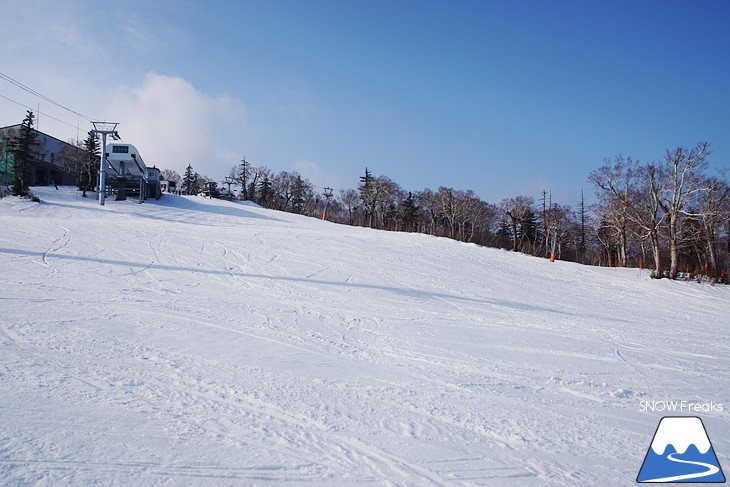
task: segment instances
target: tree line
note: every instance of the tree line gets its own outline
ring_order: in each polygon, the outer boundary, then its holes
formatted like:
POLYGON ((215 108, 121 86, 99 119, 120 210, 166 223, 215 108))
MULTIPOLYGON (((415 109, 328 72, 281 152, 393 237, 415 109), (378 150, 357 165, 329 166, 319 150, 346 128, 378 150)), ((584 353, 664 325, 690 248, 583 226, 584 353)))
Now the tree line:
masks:
MULTIPOLYGON (((483 201, 472 191, 440 186, 437 190, 407 191, 386 175, 375 176, 367 167, 356 188, 342 189, 331 199, 317 192, 311 182, 296 171, 275 173, 266 167, 243 160, 241 164, 233 167, 223 184, 240 188, 238 198, 255 202, 264 207, 320 218, 325 214, 330 221, 391 231, 424 233, 532 255, 595 265, 651 268, 653 277, 677 278, 681 273, 718 279, 727 272, 730 249, 730 189, 723 172, 708 169, 709 143, 703 142, 691 148, 681 147, 667 151, 662 162, 644 164, 619 155, 605 160, 602 166, 590 173, 588 180, 595 190, 596 204, 586 205, 583 192, 574 206, 556 203, 549 192, 543 191, 537 199, 524 195, 506 198, 496 204, 483 201)), ((184 178, 167 170, 162 175, 179 181, 186 192, 193 195, 200 187, 192 187, 195 174, 189 165, 184 178)))
MULTIPOLYGON (((313 183, 295 171, 274 172, 262 165, 255 165, 245 159, 231 169, 220 187, 239 188, 238 197, 268 208, 321 218, 325 214, 330 221, 385 230, 422 233, 540 256, 594 265, 651 268, 653 277, 677 278, 680 274, 703 275, 716 279, 727 272, 730 261, 730 187, 723 171, 711 170, 708 159, 711 153, 707 141, 689 148, 681 146, 667 151, 659 162, 643 163, 620 155, 607 159, 586 178, 595 191, 596 203, 586 206, 583 192, 574 206, 555 203, 547 190, 536 198, 524 195, 506 198, 496 204, 484 201, 472 191, 439 186, 437 190, 407 191, 386 175, 375 176, 367 167, 355 188, 342 189, 330 198, 316 191, 313 183)), ((34 129, 34 115, 30 110, 16 134, 4 142, 2 152, 12 154, 14 166, 12 192, 17 195, 28 194, 28 175, 41 158, 34 129)), ((77 141, 65 148, 58 156, 66 171, 75 175, 84 194, 96 186, 101 150, 98 137, 91 130, 84 141, 77 141)), ((193 194, 218 189, 218 183, 197 173, 189 164, 183 176, 171 170, 162 170, 162 179, 175 181, 182 193, 193 194)))
POLYGON ((620 156, 605 160, 603 165, 591 173, 588 179, 597 189, 598 202, 595 207, 598 226, 596 236, 605 248, 613 248, 619 265, 630 265, 638 259, 652 267, 654 277, 676 278, 680 272, 702 272, 715 278, 727 270, 730 247, 728 221, 730 217, 730 189, 722 171, 710 172, 707 158, 710 154, 708 142, 702 142, 691 148, 681 147, 666 151, 662 162, 645 164, 620 156))
POLYGON ((296 213, 315 217, 324 208, 321 195, 316 192, 313 183, 296 171, 282 171, 276 174, 265 166, 252 164, 244 159, 241 164, 231 168, 229 175, 220 185, 211 179, 196 172, 191 165, 187 166, 186 170, 182 176, 175 171, 166 169, 161 172, 161 179, 175 182, 182 194, 193 195, 213 190, 218 192, 227 187, 234 186, 239 189, 237 198, 241 200, 252 201, 267 208, 296 213))

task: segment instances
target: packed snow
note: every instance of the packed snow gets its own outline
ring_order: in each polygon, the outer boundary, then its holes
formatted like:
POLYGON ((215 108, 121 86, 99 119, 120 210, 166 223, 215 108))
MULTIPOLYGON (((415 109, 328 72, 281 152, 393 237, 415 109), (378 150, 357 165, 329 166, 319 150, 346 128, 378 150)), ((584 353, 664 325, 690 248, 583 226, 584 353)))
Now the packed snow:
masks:
POLYGON ((642 270, 598 268, 537 258, 436 237, 351 227, 240 203, 172 195, 143 203, 108 200, 104 207, 72 188, 34 188, 42 203, 7 196, 0 201, 0 483, 6 486, 166 485, 440 486, 633 485, 661 416, 700 415, 721 464, 730 465, 730 354, 728 326, 730 286, 652 279, 642 270))

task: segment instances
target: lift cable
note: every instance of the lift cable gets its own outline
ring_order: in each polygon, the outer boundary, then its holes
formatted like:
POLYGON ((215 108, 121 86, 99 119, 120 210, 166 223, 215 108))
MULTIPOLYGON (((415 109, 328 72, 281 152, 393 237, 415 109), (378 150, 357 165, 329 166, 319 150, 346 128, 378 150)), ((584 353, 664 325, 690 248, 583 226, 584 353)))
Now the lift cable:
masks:
POLYGON ((42 99, 43 100, 48 102, 74 114, 90 122, 97 119, 91 118, 65 106, 55 101, 48 97, 1 72, 0 73, 0 79, 2 79, 42 99))

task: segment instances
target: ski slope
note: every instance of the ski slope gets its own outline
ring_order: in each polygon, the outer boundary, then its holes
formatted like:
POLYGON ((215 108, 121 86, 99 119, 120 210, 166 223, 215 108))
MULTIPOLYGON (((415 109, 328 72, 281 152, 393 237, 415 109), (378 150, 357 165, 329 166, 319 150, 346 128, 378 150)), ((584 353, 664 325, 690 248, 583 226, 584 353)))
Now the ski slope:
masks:
POLYGON ((104 208, 71 188, 34 188, 42 204, 6 197, 0 202, 0 484, 6 486, 218 486, 281 485, 314 486, 537 486, 633 485, 662 415, 701 415, 721 464, 730 464, 730 353, 728 325, 730 286, 651 280, 639 270, 597 268, 536 258, 435 237, 351 227, 233 202, 170 195, 144 204, 108 200, 104 208), (674 413, 642 410, 642 401, 685 401, 698 404, 724 404, 724 411, 674 413))

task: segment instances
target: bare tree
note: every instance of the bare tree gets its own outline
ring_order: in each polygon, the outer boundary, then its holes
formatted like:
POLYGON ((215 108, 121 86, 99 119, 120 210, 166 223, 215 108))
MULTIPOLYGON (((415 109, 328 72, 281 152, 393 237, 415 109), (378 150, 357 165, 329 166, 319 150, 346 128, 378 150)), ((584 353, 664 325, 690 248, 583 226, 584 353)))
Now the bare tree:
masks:
POLYGON ((496 206, 483 201, 474 194, 471 190, 460 192, 457 202, 457 209, 459 224, 459 239, 468 242, 472 242, 478 239, 480 243, 484 244, 492 240, 492 232, 495 222, 497 214, 497 210, 496 206))
POLYGON ((360 201, 357 191, 353 189, 340 189, 340 200, 347 211, 347 220, 350 225, 354 225, 354 213, 360 201))
POLYGON ((257 202, 257 191, 261 183, 265 178, 270 177, 271 172, 268 168, 262 165, 257 166, 253 166, 249 168, 248 181, 248 186, 247 193, 248 199, 257 202))
POLYGON ((456 238, 462 241, 468 242, 472 241, 483 216, 482 210, 484 210, 481 200, 470 190, 465 191, 456 191, 455 196, 456 215, 457 231, 456 238))
POLYGON ((435 197, 438 205, 440 218, 446 226, 447 230, 447 236, 450 238, 456 238, 457 218, 457 206, 453 188, 439 187, 435 197))
POLYGON ((161 180, 166 181, 174 182, 178 186, 182 183, 182 178, 179 173, 173 170, 167 169, 163 169, 160 176, 161 180))
POLYGON ((597 195, 599 199, 596 209, 602 217, 603 226, 611 228, 618 249, 619 265, 626 266, 628 259, 628 237, 633 227, 641 240, 649 239, 651 246, 654 263, 653 277, 661 277, 662 268, 659 235, 662 220, 656 195, 663 187, 663 179, 657 175, 657 169, 654 165, 643 166, 629 158, 625 159, 621 155, 613 159, 607 159, 603 166, 590 173, 588 180, 601 190, 597 195))
POLYGON ((597 193, 598 199, 596 209, 601 216, 602 225, 610 235, 613 235, 613 240, 617 248, 619 265, 626 266, 628 261, 628 241, 630 212, 636 214, 636 208, 631 207, 632 193, 636 184, 636 165, 631 158, 625 159, 621 156, 617 156, 614 160, 608 159, 604 161, 604 165, 590 174, 588 180, 602 191, 597 193))
POLYGON ((376 179, 374 183, 376 187, 376 196, 375 200, 377 215, 381 221, 381 227, 392 230, 396 230, 398 217, 397 206, 405 197, 404 191, 398 184, 386 176, 381 175, 376 179))
POLYGON ((437 230, 438 202, 436 196, 433 191, 427 188, 417 194, 417 199, 419 207, 423 210, 423 215, 424 221, 421 227, 427 234, 435 235, 437 230))
POLYGON ((292 172, 283 171, 273 176, 272 181, 272 191, 275 196, 276 200, 273 207, 280 210, 288 211, 289 207, 294 195, 295 185, 297 175, 296 171, 292 172))
POLYGON ((82 174, 86 168, 85 167, 89 162, 89 158, 84 148, 84 143, 77 140, 68 140, 67 144, 62 146, 58 158, 60 159, 65 171, 76 176, 76 180, 79 184, 80 189, 84 189, 80 183, 82 174))
POLYGON ((717 238, 718 234, 726 221, 730 220, 730 186, 719 176, 707 177, 702 185, 707 189, 698 195, 698 218, 701 222, 700 234, 703 250, 706 254, 714 277, 718 275, 717 238))
POLYGON ((570 236, 574 228, 573 212, 570 206, 563 206, 553 203, 545 212, 544 220, 546 230, 545 239, 548 245, 548 250, 552 255, 553 249, 558 259, 562 259, 564 246, 570 241, 570 236))
POLYGON ((534 206, 534 201, 531 197, 523 196, 517 196, 517 197, 505 199, 500 204, 501 211, 508 217, 512 232, 512 250, 517 251, 519 242, 519 250, 525 251, 524 244, 529 232, 529 219, 534 216, 533 208, 534 206))
POLYGON ((706 158, 709 154, 709 143, 701 142, 691 149, 679 147, 671 151, 667 149, 662 172, 656 171, 665 179, 665 184, 652 188, 653 196, 667 217, 670 261, 669 277, 673 279, 677 277, 678 271, 678 263, 679 227, 682 215, 688 214, 688 206, 691 199, 701 192, 708 190, 702 175, 707 165, 706 158))

